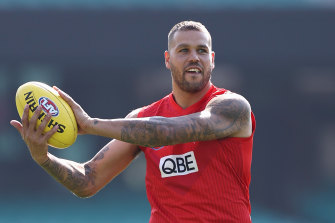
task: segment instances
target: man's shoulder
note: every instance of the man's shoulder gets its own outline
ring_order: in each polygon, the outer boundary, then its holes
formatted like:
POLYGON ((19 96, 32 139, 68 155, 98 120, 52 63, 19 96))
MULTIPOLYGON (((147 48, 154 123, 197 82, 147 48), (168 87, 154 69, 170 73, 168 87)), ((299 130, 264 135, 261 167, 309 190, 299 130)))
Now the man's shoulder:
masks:
POLYGON ((212 102, 218 102, 224 100, 232 100, 243 101, 245 103, 249 104, 247 99, 243 96, 240 94, 227 90, 223 89, 226 91, 222 91, 218 94, 215 94, 213 98, 210 100, 210 104, 212 102))
POLYGON ((219 95, 210 100, 206 107, 208 109, 212 111, 212 112, 216 112, 222 114, 224 113, 227 116, 231 116, 235 114, 243 114, 247 117, 249 118, 250 116, 251 111, 251 107, 248 101, 241 95, 236 93, 230 92, 226 92, 226 93, 219 95))
POLYGON ((129 113, 126 117, 127 118, 137 118, 139 113, 140 112, 142 108, 138 108, 134 110, 129 113))

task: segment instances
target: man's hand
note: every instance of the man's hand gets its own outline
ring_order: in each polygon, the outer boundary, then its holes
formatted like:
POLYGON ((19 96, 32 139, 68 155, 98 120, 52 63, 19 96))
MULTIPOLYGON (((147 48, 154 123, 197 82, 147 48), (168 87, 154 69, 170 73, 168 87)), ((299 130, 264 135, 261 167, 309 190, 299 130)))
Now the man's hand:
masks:
POLYGON ((40 165, 48 160, 48 146, 47 142, 52 135, 58 130, 58 125, 54 126, 51 130, 46 133, 43 132, 47 124, 51 118, 51 114, 47 114, 46 116, 38 127, 36 127, 38 118, 42 110, 42 106, 38 106, 30 120, 28 118, 29 111, 29 107, 30 106, 26 105, 21 119, 22 125, 19 121, 13 120, 9 123, 16 128, 21 135, 22 138, 28 147, 30 151, 32 158, 40 165))
POLYGON ((62 99, 64 99, 69 105, 73 111, 77 122, 78 128, 78 134, 88 134, 93 121, 89 115, 83 110, 81 106, 77 103, 66 93, 55 86, 52 87, 58 92, 62 99))

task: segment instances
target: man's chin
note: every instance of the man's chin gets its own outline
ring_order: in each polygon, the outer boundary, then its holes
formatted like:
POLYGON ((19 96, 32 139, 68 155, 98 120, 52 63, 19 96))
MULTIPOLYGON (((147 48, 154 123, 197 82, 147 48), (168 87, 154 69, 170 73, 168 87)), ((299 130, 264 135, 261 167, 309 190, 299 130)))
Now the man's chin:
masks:
POLYGON ((193 83, 187 82, 189 83, 184 83, 182 87, 181 85, 181 89, 186 92, 193 93, 199 92, 200 91, 204 89, 206 85, 206 84, 202 82, 200 83, 193 83))

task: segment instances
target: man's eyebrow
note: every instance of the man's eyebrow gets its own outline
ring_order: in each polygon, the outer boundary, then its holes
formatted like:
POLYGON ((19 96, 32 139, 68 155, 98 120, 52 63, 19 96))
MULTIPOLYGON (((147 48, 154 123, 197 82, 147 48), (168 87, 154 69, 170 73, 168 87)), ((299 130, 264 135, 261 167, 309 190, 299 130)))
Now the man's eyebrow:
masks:
POLYGON ((208 49, 210 48, 206 45, 198 45, 198 48, 208 48, 208 49))
POLYGON ((176 49, 177 48, 189 47, 189 45, 187 44, 182 44, 184 43, 177 45, 176 49))
MULTIPOLYGON (((191 45, 183 43, 176 46, 178 47, 175 48, 182 48, 186 47, 186 48, 190 46, 191 45)), ((205 48, 209 49, 210 48, 206 45, 200 44, 202 45, 197 45, 197 48, 205 48)))

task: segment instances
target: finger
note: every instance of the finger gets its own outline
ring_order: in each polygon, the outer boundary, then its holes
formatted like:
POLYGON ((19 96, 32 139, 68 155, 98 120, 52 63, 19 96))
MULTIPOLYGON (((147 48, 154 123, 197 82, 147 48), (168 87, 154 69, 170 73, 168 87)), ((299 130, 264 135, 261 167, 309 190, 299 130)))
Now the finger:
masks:
POLYGON ((23 127, 21 123, 15 120, 11 120, 10 123, 13 127, 17 129, 17 130, 21 135, 22 137, 22 131, 23 127))
POLYGON ((56 86, 53 86, 53 90, 54 89, 57 91, 61 90, 56 86))
POLYGON ((54 125, 56 126, 52 126, 54 127, 44 135, 44 139, 47 140, 49 140, 52 136, 53 135, 56 133, 59 127, 58 125, 54 125))
POLYGON ((27 103, 24 108, 24 109, 21 119, 22 124, 23 128, 23 131, 26 131, 28 129, 29 125, 29 117, 28 119, 29 113, 29 106, 27 103))
POLYGON ((49 112, 44 119, 43 119, 41 123, 37 129, 37 133, 40 134, 42 134, 47 124, 50 120, 51 119, 51 115, 49 112))
POLYGON ((41 112, 42 108, 40 105, 39 105, 34 112, 32 117, 29 122, 29 129, 27 130, 32 131, 34 130, 36 126, 37 120, 41 112))

